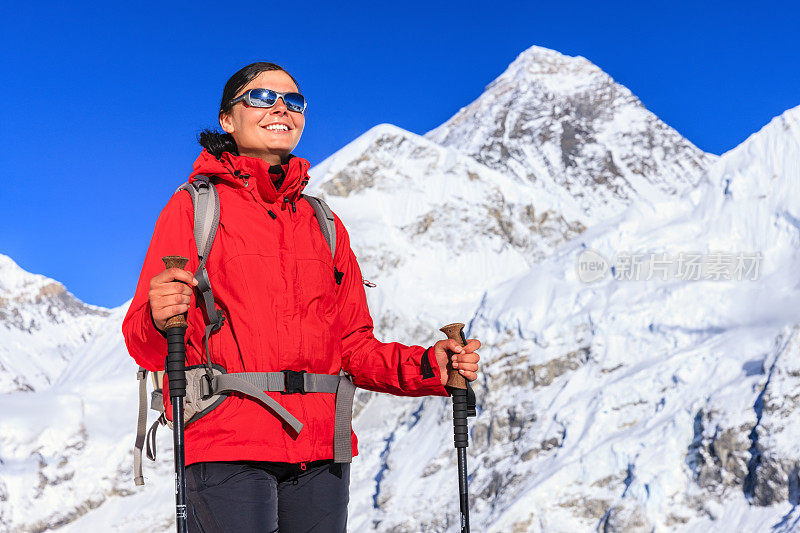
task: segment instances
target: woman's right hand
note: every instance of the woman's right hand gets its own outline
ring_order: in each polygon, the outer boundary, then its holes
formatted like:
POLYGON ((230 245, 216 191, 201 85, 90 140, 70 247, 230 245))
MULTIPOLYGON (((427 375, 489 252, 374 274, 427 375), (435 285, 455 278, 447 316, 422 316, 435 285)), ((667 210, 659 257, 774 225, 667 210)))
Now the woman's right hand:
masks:
POLYGON ((198 283, 191 272, 176 268, 170 268, 159 273, 150 280, 149 300, 153 322, 158 329, 163 332, 167 321, 170 317, 187 312, 191 301, 192 289, 198 283))

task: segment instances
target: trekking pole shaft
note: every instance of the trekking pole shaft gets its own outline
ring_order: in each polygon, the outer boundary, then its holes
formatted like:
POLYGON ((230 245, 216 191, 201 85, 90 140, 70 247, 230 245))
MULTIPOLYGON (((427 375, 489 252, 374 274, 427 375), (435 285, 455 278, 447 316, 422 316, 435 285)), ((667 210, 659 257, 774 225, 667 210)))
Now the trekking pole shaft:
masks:
MULTIPOLYGON (((184 315, 177 315, 168 319, 166 325, 166 334, 168 349, 165 366, 169 384, 170 399, 172 404, 173 435, 176 493, 176 524, 178 533, 187 533, 186 489, 185 470, 184 427, 184 400, 186 389, 185 362, 185 343, 184 338, 187 327, 184 315)), ((188 260, 179 256, 168 256, 162 258, 167 268, 183 268, 188 260)))
POLYGON ((466 533, 470 532, 469 521, 468 471, 466 449, 468 445, 467 410, 467 398, 466 389, 452 389, 451 393, 453 400, 454 445, 457 450, 459 491, 460 516, 461 532, 466 533))
POLYGON ((185 328, 179 327, 167 328, 168 353, 166 365, 172 406, 174 454, 176 493, 176 524, 178 533, 187 533, 185 462, 184 437, 184 401, 186 384, 185 373, 185 349, 184 338, 185 328))
MULTIPOLYGON (((467 416, 468 408, 466 379, 455 369, 451 365, 448 360, 448 380, 446 386, 451 395, 453 402, 453 413, 454 445, 457 450, 458 468, 460 516, 461 533, 470 533, 469 519, 468 471, 466 449, 468 445, 468 435, 467 416)), ((450 338, 455 340, 462 346, 466 345, 466 340, 463 333, 464 323, 455 323, 443 327, 439 329, 450 338)))

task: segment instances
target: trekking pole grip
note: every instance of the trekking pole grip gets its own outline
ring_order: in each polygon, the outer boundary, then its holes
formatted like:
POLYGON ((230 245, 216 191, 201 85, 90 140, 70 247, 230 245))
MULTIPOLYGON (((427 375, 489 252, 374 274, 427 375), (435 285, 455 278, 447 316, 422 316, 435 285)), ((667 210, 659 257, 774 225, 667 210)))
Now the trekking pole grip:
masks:
MULTIPOLYGON (((449 389, 453 402, 454 440, 454 444, 456 448, 466 448, 468 445, 468 438, 467 415, 468 411, 467 388, 467 384, 466 380, 457 370, 452 367, 452 363, 448 359, 448 380, 445 387, 449 389)), ((454 323, 443 327, 439 330, 447 335, 448 338, 455 340, 462 346, 466 346, 466 340, 463 333, 464 323, 454 323)))
MULTIPOLYGON (((466 340, 464 336, 463 329, 466 326, 462 323, 453 323, 440 328, 440 331, 444 333, 450 339, 456 340, 462 347, 466 345, 466 340)), ((458 371, 452 367, 452 362, 448 359, 447 367, 448 373, 448 380, 445 386, 455 389, 462 389, 466 390, 467 387, 466 380, 458 371)))
MULTIPOLYGON (((185 350, 184 335, 188 326, 184 313, 170 317, 166 322, 165 329, 168 347, 168 353, 165 366, 169 383, 170 398, 184 397, 186 388, 185 369, 185 350)), ((178 268, 183 269, 189 260, 181 256, 166 256, 161 258, 167 269, 178 268)))
MULTIPOLYGON (((188 262, 188 258, 180 256, 165 256, 161 258, 167 269, 176 268, 183 269, 188 262)), ((165 330, 175 327, 181 327, 185 328, 188 327, 185 314, 179 314, 169 318, 166 323, 165 330)))

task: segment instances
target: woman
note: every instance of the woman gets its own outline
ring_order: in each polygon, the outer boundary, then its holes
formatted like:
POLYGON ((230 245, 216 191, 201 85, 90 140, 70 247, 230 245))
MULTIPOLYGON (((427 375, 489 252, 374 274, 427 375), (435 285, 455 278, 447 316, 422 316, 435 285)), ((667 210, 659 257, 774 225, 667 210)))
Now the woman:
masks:
MULTIPOLYGON (((225 134, 206 130, 199 136, 203 148, 189 181, 199 175, 212 176, 220 199, 220 224, 206 265, 217 306, 226 317, 221 328, 209 337, 209 357, 228 372, 275 372, 289 370, 337 376, 344 369, 357 387, 405 396, 446 395, 448 349, 452 353, 452 364, 468 381, 476 378, 479 342, 471 339, 463 350, 452 340, 441 340, 429 349, 375 340, 359 267, 340 219, 335 216, 336 246, 333 257, 310 204, 299 195, 308 181, 308 161, 292 155, 305 126, 305 102, 292 75, 273 63, 254 63, 234 74, 224 87, 218 120, 225 134)), ((305 425, 299 434, 290 433, 270 410, 246 395, 232 394, 217 408, 185 428, 187 484, 190 531, 345 531, 349 493, 349 463, 333 463, 334 393, 269 394, 305 425)), ((198 261, 193 232, 193 210, 189 194, 179 190, 159 216, 133 301, 122 326, 129 351, 138 364, 150 370, 163 370, 166 347, 163 331, 168 317, 187 312, 186 365, 201 365, 205 352, 203 337, 206 321, 193 289, 198 261), (161 256, 182 255, 191 259, 184 270, 164 270, 161 256)), ((352 455, 357 455, 357 439, 351 432, 352 455)))

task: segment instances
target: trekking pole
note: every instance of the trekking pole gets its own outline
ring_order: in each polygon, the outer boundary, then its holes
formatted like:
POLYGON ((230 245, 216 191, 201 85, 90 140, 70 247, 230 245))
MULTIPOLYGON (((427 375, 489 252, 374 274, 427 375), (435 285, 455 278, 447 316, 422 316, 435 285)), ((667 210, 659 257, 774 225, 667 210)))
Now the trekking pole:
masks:
MULTIPOLYGON (((165 365, 168 378, 170 397, 172 408, 174 454, 176 490, 176 524, 178 533, 187 533, 186 490, 184 442, 184 400, 186 389, 185 362, 185 342, 184 338, 187 325, 184 314, 169 317, 165 327, 168 346, 168 352, 165 365)), ((174 268, 183 269, 189 259, 179 256, 166 256, 161 259, 165 264, 167 269, 174 268)))
MULTIPOLYGON (((456 369, 452 368, 451 363, 448 359, 448 381, 445 385, 453 400, 453 412, 454 444, 457 451, 460 506, 460 515, 461 533, 469 533, 469 507, 467 461, 466 449, 468 445, 468 439, 467 416, 474 416, 474 397, 467 381, 456 369), (472 407, 468 400, 472 400, 472 407)), ((466 340, 463 333, 464 323, 453 323, 439 329, 450 339, 454 339, 462 346, 466 346, 466 340)))

